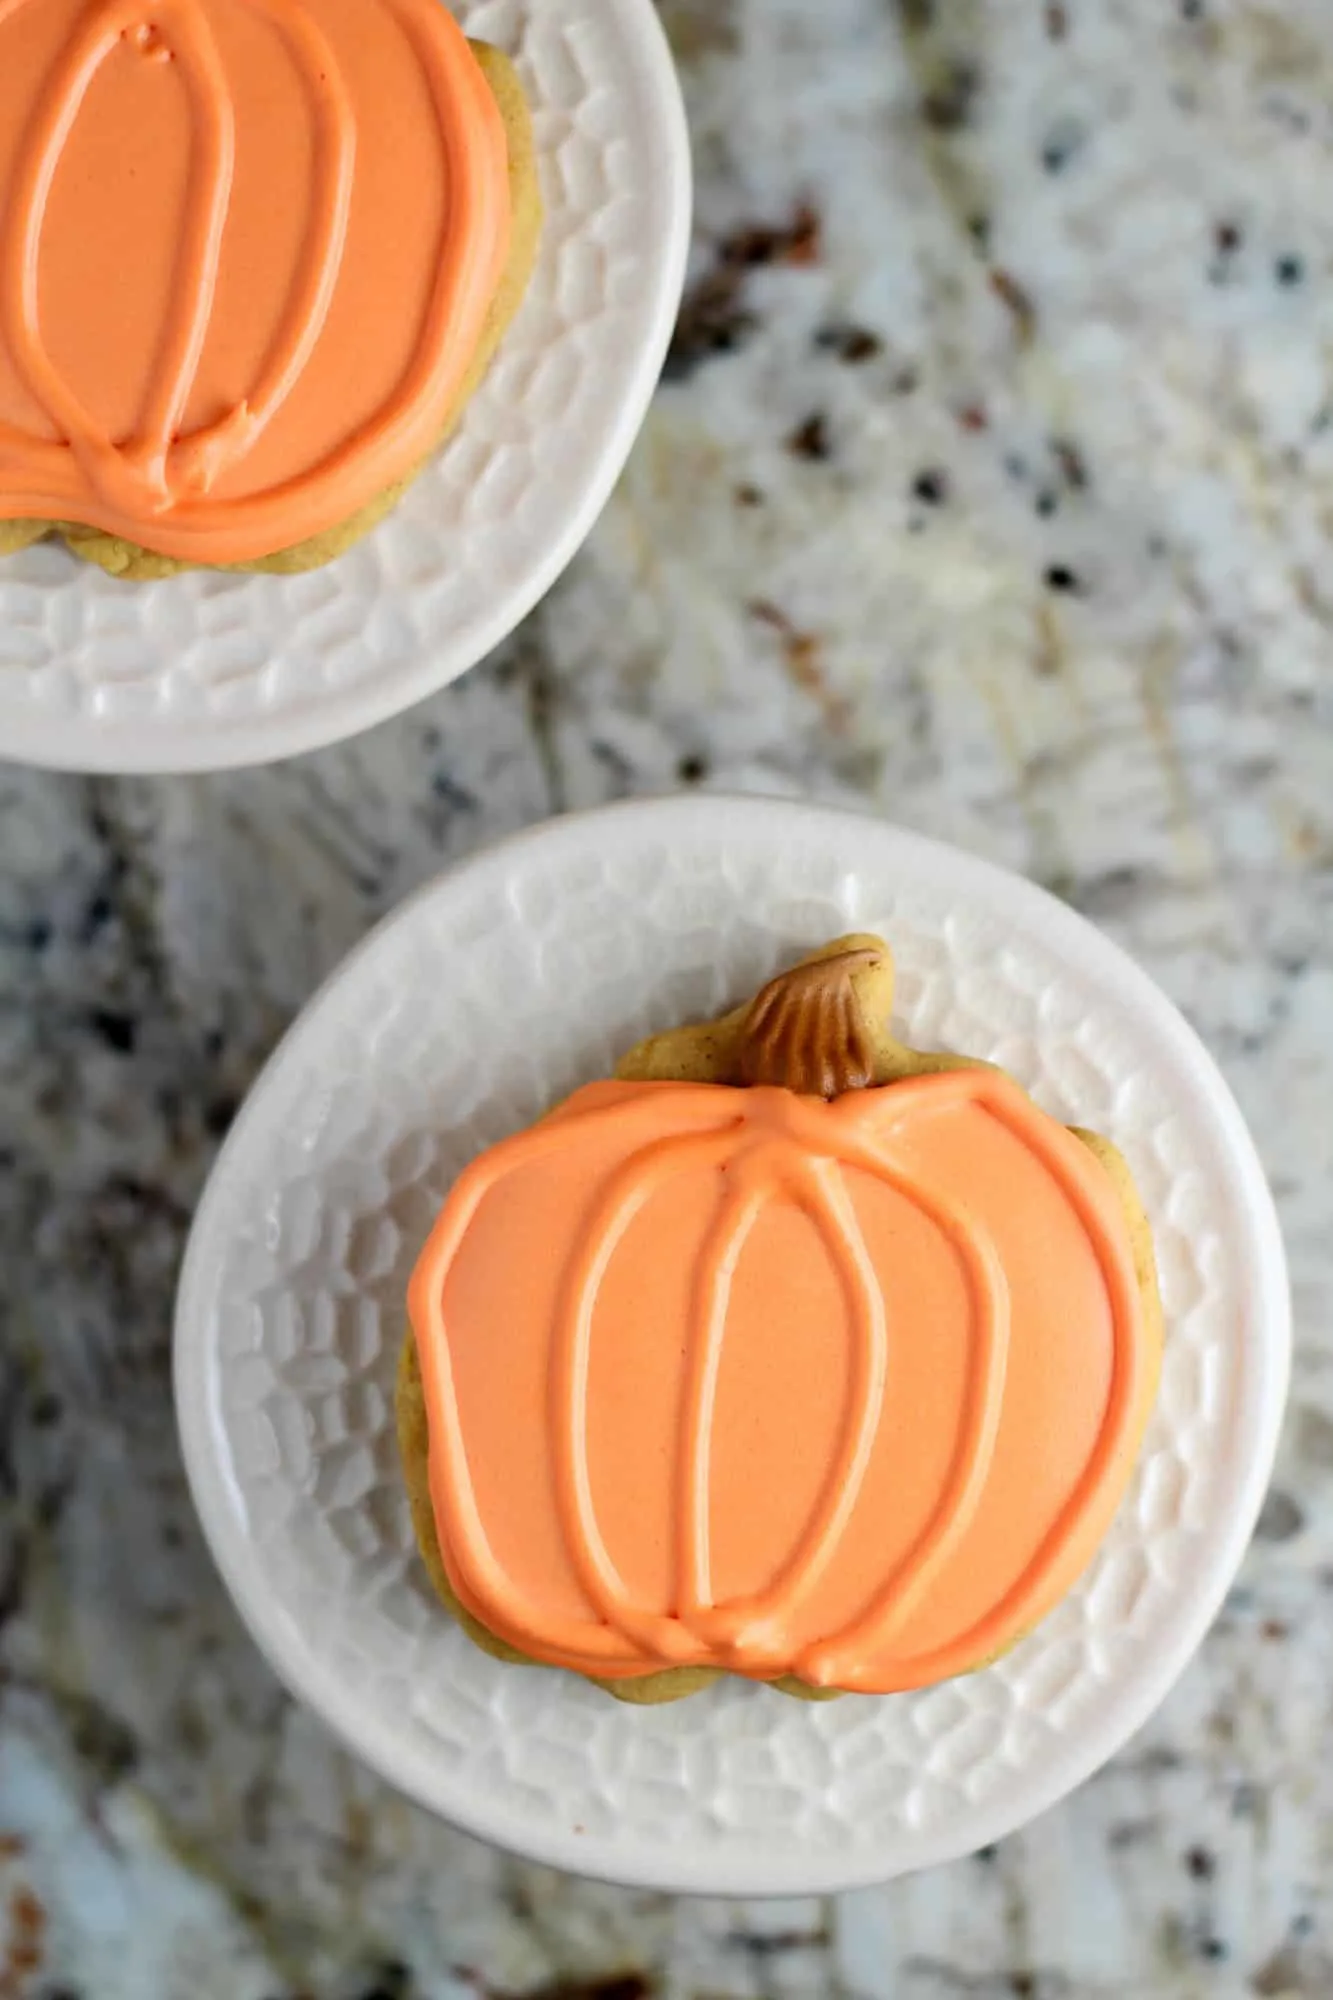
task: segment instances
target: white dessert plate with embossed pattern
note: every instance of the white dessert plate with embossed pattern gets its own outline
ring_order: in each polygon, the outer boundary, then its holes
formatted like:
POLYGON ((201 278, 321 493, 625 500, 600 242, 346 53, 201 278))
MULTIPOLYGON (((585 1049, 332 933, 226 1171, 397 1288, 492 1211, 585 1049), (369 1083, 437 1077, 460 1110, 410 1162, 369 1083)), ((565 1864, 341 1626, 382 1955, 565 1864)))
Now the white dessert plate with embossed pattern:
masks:
POLYGON ((593 525, 623 466, 659 375, 682 287, 690 221, 690 165, 683 107, 672 60, 651 0, 451 0, 465 30, 512 53, 532 110, 546 214, 539 265, 521 311, 458 429, 388 520, 346 555, 318 572, 288 578, 199 571, 158 583, 119 583, 49 543, 0 560, 0 756, 57 768, 125 772, 202 770, 264 762, 334 742, 388 718, 457 677, 503 639, 551 585, 593 525))
POLYGON ((791 803, 697 798, 634 804, 554 823, 487 852, 419 893, 367 939, 311 1003, 262 1075, 225 1146, 198 1213, 182 1278, 176 1329, 177 1402, 193 1493, 224 1578, 276 1670, 360 1756, 415 1799, 472 1832, 547 1862, 636 1884, 741 1895, 833 1891, 960 1855, 1013 1830, 1089 1776, 1146 1720, 1202 1639, 1245 1549, 1270 1471, 1288 1376, 1289 1308, 1283 1251, 1269 1192, 1241 1116, 1212 1061, 1168 1000, 1103 935, 1041 891, 978 860, 869 820, 791 803), (1002 1063, 1057 1117, 1101 1130, 1126 1153, 1153 1221, 1169 1328, 1161 1393, 1130 1494, 1091 1570, 1063 1605, 999 1665, 920 1694, 809 1704, 736 1680, 668 1708, 626 1708, 569 1673, 500 1665, 476 1650, 436 1603, 414 1548, 391 1414, 406 1279, 446 1189, 468 1160, 613 1064, 646 1031, 724 1009, 808 947, 851 930, 881 931, 897 955, 899 1033, 1002 1063))

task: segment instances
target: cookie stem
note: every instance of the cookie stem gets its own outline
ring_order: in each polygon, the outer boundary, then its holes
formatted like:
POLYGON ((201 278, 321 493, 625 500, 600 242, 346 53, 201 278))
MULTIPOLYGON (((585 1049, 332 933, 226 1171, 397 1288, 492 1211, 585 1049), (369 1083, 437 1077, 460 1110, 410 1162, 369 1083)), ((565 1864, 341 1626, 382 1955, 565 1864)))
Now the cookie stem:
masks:
POLYGON ((856 991, 854 976, 876 962, 877 953, 867 945, 806 962, 779 976, 761 991, 748 1010, 740 1033, 739 1064, 741 1082, 748 1086, 775 1086, 829 1099, 871 1086, 877 1078, 875 1041, 856 991))

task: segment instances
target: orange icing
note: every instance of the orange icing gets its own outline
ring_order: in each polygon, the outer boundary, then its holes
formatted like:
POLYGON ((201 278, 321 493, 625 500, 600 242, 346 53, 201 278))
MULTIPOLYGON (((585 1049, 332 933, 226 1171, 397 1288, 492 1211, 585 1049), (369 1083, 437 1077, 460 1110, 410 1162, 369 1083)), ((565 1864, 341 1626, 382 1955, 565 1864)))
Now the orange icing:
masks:
POLYGON ((435 0, 0 0, 0 518, 69 519, 120 535, 167 555, 205 562, 248 561, 331 528, 407 474, 437 442, 473 357, 507 258, 510 221, 506 136, 498 107, 460 28, 435 0))
POLYGON ((851 1092, 828 1103, 781 1088, 614 1082, 586 1087, 543 1123, 485 1153, 459 1179, 420 1258, 408 1296, 429 1418, 431 1495, 442 1554, 457 1599, 493 1632, 539 1660, 614 1680, 692 1664, 855 1691, 884 1692, 936 1682, 996 1655, 1048 1612, 1088 1564, 1126 1487, 1154 1393, 1158 1353, 1142 1307, 1128 1227, 1114 1185, 1090 1152, 1002 1074, 972 1068, 851 1092))

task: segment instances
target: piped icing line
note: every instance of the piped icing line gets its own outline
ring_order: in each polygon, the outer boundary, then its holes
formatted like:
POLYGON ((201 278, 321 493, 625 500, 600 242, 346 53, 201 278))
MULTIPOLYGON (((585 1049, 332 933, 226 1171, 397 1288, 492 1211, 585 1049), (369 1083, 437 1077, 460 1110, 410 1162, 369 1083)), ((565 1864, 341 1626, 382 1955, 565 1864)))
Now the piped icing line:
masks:
POLYGON ((815 1686, 884 1692, 975 1666, 993 1635, 1007 1635, 1044 1593, 1090 1514, 1113 1511, 1144 1406, 1149 1363, 1135 1337, 1140 1309, 1132 1251, 1113 1190, 1093 1157, 1000 1073, 970 1068, 850 1093, 830 1104, 779 1089, 657 1083, 593 1085, 543 1123, 475 1160, 448 1201, 414 1275, 410 1303, 428 1409, 432 1503, 450 1580, 462 1603, 499 1636, 545 1660, 616 1678, 683 1665, 719 1665, 767 1679, 793 1671, 815 1686), (983 1503, 1003 1407, 1011 1330, 1008 1283, 991 1234, 965 1204, 926 1184, 899 1148, 914 1121, 962 1108, 982 1110, 1021 1140, 1063 1192, 1092 1247, 1109 1301, 1114 1347, 1110 1389, 1094 1452, 1068 1501, 1002 1605, 929 1657, 897 1658, 892 1641, 951 1558, 983 1503), (672 1137, 635 1141, 589 1210, 565 1271, 552 1346, 550 1393, 555 1499, 569 1556, 588 1601, 588 1617, 540 1611, 503 1571, 487 1539, 468 1468, 468 1443, 453 1387, 443 1296, 449 1270, 479 1205, 513 1171, 558 1155, 574 1127, 650 1135, 665 1126, 672 1137), (843 1290, 854 1359, 839 1439, 812 1514, 771 1585, 749 1599, 714 1604, 710 1547, 713 1415, 735 1271, 756 1216, 771 1199, 792 1200, 814 1223, 843 1290), (599 1290, 631 1224, 667 1178, 702 1165, 720 1169, 714 1210, 695 1266, 685 1338, 685 1385, 675 1459, 678 1593, 672 1613, 636 1608, 596 1519, 588 1454, 589 1368, 599 1290), (909 1201, 946 1243, 966 1281, 971 1357, 966 1409, 941 1495, 915 1542, 854 1617, 817 1645, 796 1641, 791 1621, 850 1530, 882 1415, 891 1331, 844 1175, 855 1167, 909 1201))
MULTIPOLYGON (((306 87, 315 136, 311 220, 280 323, 252 392, 195 434, 179 434, 218 303, 238 145, 232 90, 209 23, 210 0, 156 0, 146 43, 143 0, 94 0, 34 101, 12 188, 0 201, 0 324, 18 376, 59 437, 34 436, 0 416, 0 518, 66 518, 138 541, 164 555, 211 563, 249 561, 334 527, 411 472, 436 444, 474 353, 507 260, 511 219, 506 137, 500 110, 461 30, 438 0, 372 0, 399 26, 430 88, 444 187, 444 215, 421 339, 396 388, 357 433, 339 440, 339 410, 328 411, 329 448, 293 461, 284 477, 260 490, 214 497, 216 482, 240 466, 280 414, 315 357, 341 274, 353 205, 359 138, 355 82, 345 77, 306 0, 231 0, 273 23, 288 43, 306 87), (133 437, 116 437, 61 377, 46 348, 39 306, 42 247, 53 183, 91 85, 105 62, 127 37, 154 58, 174 62, 189 94, 194 124, 174 311, 163 330, 146 409, 133 437)), ((23 9, 39 0, 0 0, 0 36, 23 9)))
POLYGON ((694 1310, 685 1348, 684 1420, 681 1425, 677 1467, 680 1525, 677 1541, 677 1614, 673 1622, 696 1643, 682 1647, 689 1658, 697 1648, 701 1615, 711 1602, 710 1470, 718 1380, 733 1282, 738 1263, 762 1207, 763 1188, 738 1170, 727 1175, 693 1273, 694 1310))
MULTIPOLYGON (((1046 1576, 1096 1496, 1136 1441, 1136 1417, 1145 1389, 1146 1362, 1141 1344, 1128 1337, 1140 1314, 1138 1282, 1126 1234, 1106 1228, 1104 1171, 1068 1129, 1043 1116, 1012 1081, 998 1072, 968 1070, 930 1079, 933 1111, 944 1112, 960 1101, 980 1106, 1042 1158, 1071 1201, 1092 1245, 1109 1295, 1115 1340, 1107 1408, 1090 1463, 1025 1573, 985 1618, 935 1654, 921 1654, 902 1661, 896 1681, 886 1687, 880 1675, 869 1689, 863 1663, 865 1653, 882 1644, 908 1616, 984 1496, 984 1480, 974 1476, 989 1460, 999 1419, 1003 1373, 992 1365, 983 1376, 985 1408, 972 1440, 960 1452, 958 1514, 939 1523, 936 1549, 920 1549, 864 1615, 832 1640, 807 1650, 794 1669, 814 1686, 883 1692, 922 1684, 958 1671, 959 1659, 979 1660, 1003 1645, 1041 1595, 1046 1576)), ((912 1107, 905 1102, 888 1108, 892 1126, 907 1122, 912 1107)), ((921 1085, 907 1083, 892 1087, 904 1099, 921 1085)))
MULTIPOLYGON (((906 1171, 871 1150, 856 1163, 916 1207, 946 1239, 965 1272, 973 1306, 973 1368, 967 1415, 947 1483, 932 1517, 885 1587, 874 1613, 857 1621, 844 1641, 851 1650, 863 1631, 880 1643, 905 1616, 955 1550, 973 1520, 989 1475, 1001 1410, 1010 1332, 1009 1294, 1000 1260, 988 1235, 953 1202, 912 1181, 906 1171)), ((882 1414, 888 1345, 882 1327, 883 1309, 846 1190, 846 1248, 836 1239, 826 1244, 847 1288, 851 1260, 857 1289, 864 1285, 881 1324, 869 1329, 870 1371, 852 1400, 849 1436, 832 1479, 847 1481, 825 1504, 829 1517, 817 1538, 809 1532, 767 1598, 720 1614, 717 1631, 741 1639, 751 1618, 775 1632, 785 1611, 789 1617, 829 1561, 839 1534, 846 1529, 859 1495, 882 1414)), ((776 1672, 794 1670, 817 1686, 836 1684, 816 1676, 826 1672, 825 1654, 836 1656, 839 1639, 793 1659, 790 1643, 780 1645, 767 1664, 776 1672)), ((742 1644, 735 1653, 737 1663, 748 1658, 742 1644)))
MULTIPOLYGON (((156 46, 181 67, 199 124, 192 136, 191 174, 201 198, 187 204, 188 223, 176 286, 178 312, 164 330, 143 436, 126 447, 112 442, 52 364, 42 334, 38 298, 41 242, 52 185, 85 97, 106 60, 142 24, 143 0, 96 0, 46 92, 35 104, 10 201, 10 223, 0 250, 0 301, 12 356, 36 402, 61 431, 81 475, 108 506, 155 514, 172 501, 166 468, 168 442, 192 387, 213 306, 220 250, 234 173, 235 121, 226 76, 205 14, 190 0, 164 0, 156 10, 169 27, 156 46)), ((48 444, 44 454, 55 467, 62 447, 48 444)), ((0 11, 0 30, 16 9, 0 11)), ((10 442, 22 435, 8 428, 10 442)))
MULTIPOLYGON (((588 1454, 587 1401, 593 1318, 603 1277, 632 1222, 665 1178, 692 1166, 721 1162, 735 1141, 733 1128, 712 1136, 664 1140, 638 1150, 617 1173, 590 1214, 587 1229, 576 1244, 565 1278, 553 1341, 551 1399, 556 1496, 568 1551, 583 1587, 609 1629, 644 1657, 687 1662, 698 1648, 678 1619, 636 1613, 631 1596, 608 1552, 595 1514, 588 1454)), ((737 1254, 746 1229, 745 1204, 725 1196, 719 1210, 722 1252, 737 1254)), ((701 1339, 695 1345, 707 1345, 707 1326, 701 1339)))
MULTIPOLYGON (((432 85, 446 170, 447 211, 444 235, 450 254, 442 255, 422 343, 398 394, 376 422, 374 460, 397 463, 420 448, 423 409, 440 413, 430 421, 437 425, 474 352, 482 321, 506 263, 510 214, 504 126, 495 99, 460 30, 446 14, 453 34, 441 38, 432 13, 424 13, 419 0, 384 0, 413 46, 432 85), (467 119, 442 116, 445 105, 466 105, 467 119), (463 226, 476 211, 476 226, 463 226)), ((427 449, 436 439, 429 433, 424 440, 427 449)))
MULTIPOLYGON (((550 1159, 566 1146, 569 1127, 615 1126, 624 1117, 623 1088, 615 1084, 591 1085, 536 1126, 499 1143, 471 1164, 459 1179, 420 1256, 409 1285, 408 1314, 417 1341, 424 1394, 430 1415, 429 1482, 442 1553, 453 1585, 465 1605, 486 1605, 491 1628, 520 1646, 532 1634, 525 1602, 494 1555, 476 1497, 455 1389, 448 1341, 440 1331, 440 1310, 447 1273, 477 1211, 491 1189, 511 1171, 550 1159)), ((571 1638, 571 1654, 588 1671, 649 1670, 650 1655, 637 1652, 606 1620, 587 1620, 571 1638)), ((715 1090, 702 1086, 684 1086, 683 1114, 696 1119, 702 1132, 715 1133, 736 1120, 715 1090)))
MULTIPOLYGON (((303 79, 319 78, 320 89, 308 90, 315 134, 314 223, 309 230, 286 321, 252 392, 218 422, 170 448, 178 492, 208 493, 220 475, 252 448, 299 382, 324 328, 343 263, 353 190, 357 145, 356 121, 350 94, 331 44, 301 7, 290 0, 250 0, 276 24, 294 52, 300 56, 303 79)), ((183 396, 169 424, 161 426, 164 439, 174 435, 184 408, 183 396)), ((215 259, 209 291, 210 312, 216 276, 215 259)))
MULTIPOLYGON (((793 1611, 808 1595, 826 1569, 859 1499, 882 1416, 888 1357, 888 1331, 883 1299, 876 1286, 861 1230, 836 1161, 813 1158, 796 1166, 772 1159, 772 1149, 755 1148, 739 1166, 741 1175, 749 1167, 751 1219, 774 1192, 784 1192, 813 1221, 838 1276, 849 1310, 854 1359, 843 1440, 807 1526, 767 1592, 720 1609, 713 1605, 710 1572, 703 1568, 680 1614, 700 1639, 749 1672, 782 1671, 787 1649, 781 1637, 781 1613, 793 1611), (762 1172, 771 1163, 769 1180, 762 1172)), ((709 1465, 706 1442, 694 1452, 694 1506, 706 1521, 709 1465)), ((715 1396, 721 1358, 721 1329, 709 1329, 712 1343, 710 1386, 715 1396)))

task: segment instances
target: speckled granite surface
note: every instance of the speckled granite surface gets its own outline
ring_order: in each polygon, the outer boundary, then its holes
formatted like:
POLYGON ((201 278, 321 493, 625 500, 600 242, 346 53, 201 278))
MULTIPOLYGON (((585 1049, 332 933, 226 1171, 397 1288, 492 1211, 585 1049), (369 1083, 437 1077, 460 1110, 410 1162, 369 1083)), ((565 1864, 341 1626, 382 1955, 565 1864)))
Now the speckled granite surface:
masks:
POLYGON ((1333 1994, 1333 1693, 1333 932, 1333 13, 1324 0, 662 0, 687 79, 701 178, 692 290, 665 386, 617 499, 572 575, 501 655, 423 709, 361 742, 284 768, 195 783, 77 782, 0 768, 0 1988, 5 2000, 455 2000, 484 1995, 845 1996, 845 2000, 1100 2000, 1333 1994), (1023 1836, 956 1868, 828 1905, 693 1905, 577 1885, 507 1861, 429 1823, 353 1766, 279 1691, 227 1606, 191 1520, 169 1421, 168 1320, 189 1207, 245 1084, 317 979, 403 891, 492 835, 569 806, 677 784, 807 791, 859 803, 1027 870, 1106 926, 1148 966, 1201 1028, 1255 1124, 1289 1232, 1299 1322, 1295 1399, 1276 1487, 1228 1611, 1167 1708, 1113 1768, 1023 1836))

